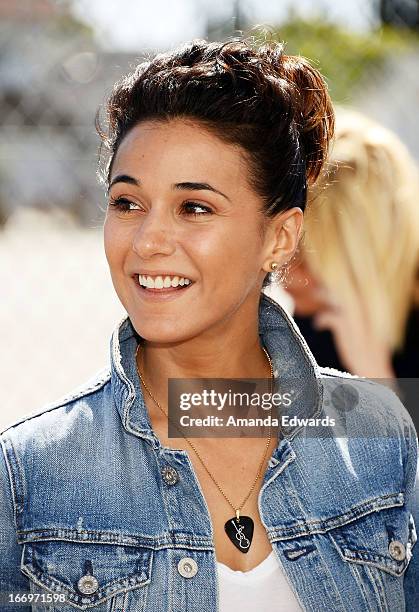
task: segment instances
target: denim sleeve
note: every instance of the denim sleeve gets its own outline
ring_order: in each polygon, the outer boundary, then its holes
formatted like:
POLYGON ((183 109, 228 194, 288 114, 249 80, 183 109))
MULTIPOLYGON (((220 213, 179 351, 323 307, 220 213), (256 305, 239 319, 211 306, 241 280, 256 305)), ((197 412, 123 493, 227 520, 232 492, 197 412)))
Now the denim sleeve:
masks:
POLYGON ((29 580, 24 576, 20 570, 20 566, 22 551, 22 546, 17 543, 17 537, 14 516, 14 508, 9 475, 0 436, 0 596, 1 600, 0 605, 0 609, 9 612, 30 612, 32 606, 8 604, 10 593, 29 593, 29 580))
MULTIPOLYGON (((412 424, 411 426, 410 461, 407 462, 406 485, 406 504, 414 520, 417 536, 419 536, 419 474, 418 443, 417 434, 412 424)), ((404 585, 406 612, 417 612, 419 609, 419 541, 413 545, 412 552, 412 557, 405 573, 404 580, 404 585)))

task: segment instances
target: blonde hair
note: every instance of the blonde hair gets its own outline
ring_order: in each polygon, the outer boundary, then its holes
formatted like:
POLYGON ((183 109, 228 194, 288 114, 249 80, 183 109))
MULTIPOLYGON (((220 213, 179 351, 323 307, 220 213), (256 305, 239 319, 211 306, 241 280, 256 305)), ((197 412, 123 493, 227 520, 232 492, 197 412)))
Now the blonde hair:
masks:
POLYGON ((401 141, 391 132, 361 114, 340 109, 337 113, 335 142, 332 146, 328 176, 317 184, 309 195, 309 203, 305 216, 305 233, 302 243, 302 253, 310 269, 338 300, 343 300, 347 307, 352 308, 361 300, 364 314, 372 332, 394 351, 402 346, 407 318, 414 296, 419 250, 419 175, 414 161, 401 141))

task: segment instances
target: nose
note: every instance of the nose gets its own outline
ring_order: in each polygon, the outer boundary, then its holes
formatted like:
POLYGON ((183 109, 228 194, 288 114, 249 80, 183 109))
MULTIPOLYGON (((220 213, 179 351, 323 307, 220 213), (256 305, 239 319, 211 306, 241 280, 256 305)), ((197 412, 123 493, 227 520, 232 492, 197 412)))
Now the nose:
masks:
POLYGON ((155 212, 150 212, 142 221, 134 235, 132 248, 140 258, 146 260, 157 254, 168 255, 172 254, 175 249, 175 245, 173 237, 174 232, 168 220, 164 218, 162 214, 157 211, 155 212))

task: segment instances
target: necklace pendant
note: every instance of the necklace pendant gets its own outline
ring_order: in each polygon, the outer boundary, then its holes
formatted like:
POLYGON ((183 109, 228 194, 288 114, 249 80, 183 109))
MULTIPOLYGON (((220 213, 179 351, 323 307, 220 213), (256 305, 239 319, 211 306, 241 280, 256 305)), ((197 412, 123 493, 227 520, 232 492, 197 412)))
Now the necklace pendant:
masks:
POLYGON ((229 520, 225 523, 225 531, 230 540, 236 547, 239 550, 243 553, 247 553, 250 548, 253 536, 254 528, 254 521, 248 516, 241 516, 237 520, 237 515, 229 520))

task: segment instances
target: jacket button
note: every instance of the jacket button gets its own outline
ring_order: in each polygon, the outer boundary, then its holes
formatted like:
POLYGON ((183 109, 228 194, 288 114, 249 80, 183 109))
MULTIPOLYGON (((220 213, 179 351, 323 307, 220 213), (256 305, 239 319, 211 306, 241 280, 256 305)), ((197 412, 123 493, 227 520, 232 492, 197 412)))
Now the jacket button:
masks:
POLYGON ((390 554, 395 560, 400 561, 404 560, 406 556, 406 552, 405 547, 402 542, 395 540, 390 542, 389 547, 389 552, 390 554))
POLYGON ((196 574, 198 570, 198 566, 196 562, 193 558, 185 557, 180 560, 177 566, 179 572, 183 577, 188 578, 192 578, 196 574))
POLYGON ((178 472, 173 467, 169 466, 165 466, 162 470, 162 475, 164 480, 167 484, 172 485, 176 483, 179 479, 178 472))
POLYGON ((83 594, 88 595, 95 593, 99 589, 99 585, 98 581, 95 576, 91 575, 84 575, 78 580, 77 585, 78 590, 83 594))

